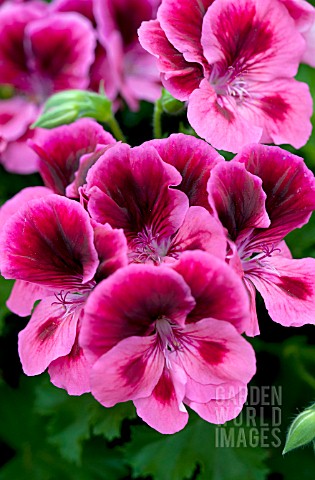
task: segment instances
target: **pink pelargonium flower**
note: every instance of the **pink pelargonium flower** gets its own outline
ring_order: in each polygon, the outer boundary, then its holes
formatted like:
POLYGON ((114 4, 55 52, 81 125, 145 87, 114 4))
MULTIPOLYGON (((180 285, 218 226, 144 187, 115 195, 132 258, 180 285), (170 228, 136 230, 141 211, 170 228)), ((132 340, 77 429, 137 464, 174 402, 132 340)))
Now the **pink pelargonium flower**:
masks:
MULTIPOLYGON (((128 240, 130 262, 143 263, 148 262, 158 265, 164 262, 174 262, 183 251, 199 249, 214 253, 221 258, 225 258, 227 244, 225 232, 220 223, 205 208, 198 206, 189 207, 189 201, 186 194, 175 187, 182 183, 182 178, 178 171, 170 164, 163 162, 156 149, 149 142, 139 147, 131 148, 125 144, 117 144, 106 151, 88 172, 84 195, 87 199, 87 208, 92 218, 101 224, 108 223, 114 228, 122 228, 128 240)), ((211 154, 213 163, 218 156, 209 146, 204 143, 204 150, 211 154)), ((167 160, 171 163, 175 161, 175 156, 167 160)))
POLYGON ((130 108, 134 110, 138 109, 138 100, 145 100, 153 102, 161 95, 161 85, 155 59, 140 47, 137 35, 137 30, 143 20, 148 20, 154 17, 159 0, 95 0, 94 10, 100 44, 97 50, 96 61, 92 69, 92 84, 96 89, 98 81, 103 80, 106 92, 110 99, 115 100, 117 95, 121 95, 125 100, 130 108))
POLYGON ((293 80, 305 49, 305 42, 286 8, 277 0, 241 0, 234 2, 227 0, 207 0, 186 2, 182 0, 163 0, 155 20, 144 22, 139 30, 140 41, 143 47, 157 58, 163 84, 177 99, 188 101, 188 120, 199 135, 217 148, 237 152, 245 145, 254 142, 271 143, 290 143, 298 149, 307 142, 311 132, 312 99, 307 85, 293 80))
POLYGON ((253 350, 240 334, 247 320, 248 310, 248 298, 240 280, 230 267, 216 257, 200 251, 184 253, 174 269, 162 266, 158 268, 150 265, 131 265, 118 271, 98 285, 88 300, 85 311, 86 317, 80 333, 80 339, 87 356, 93 363, 91 374, 91 392, 102 405, 109 407, 128 400, 134 401, 139 416, 152 427, 162 433, 174 433, 184 427, 189 417, 184 404, 188 405, 207 421, 214 423, 222 423, 238 415, 246 398, 246 385, 255 372, 255 359, 253 350))
POLYGON ((14 173, 25 174, 36 172, 38 169, 38 157, 29 147, 26 142, 30 139, 34 140, 39 139, 41 133, 41 129, 30 130, 29 126, 35 121, 38 114, 38 108, 32 103, 21 97, 15 97, 10 99, 0 101, 0 162, 6 170, 14 173))
POLYGON ((0 56, 1 72, 0 83, 8 83, 23 92, 31 95, 40 103, 54 92, 65 89, 87 87, 89 81, 88 77, 89 69, 94 59, 95 35, 91 24, 87 19, 76 13, 61 13, 47 14, 48 10, 39 8, 37 4, 31 3, 27 4, 6 4, 0 10, 0 56))
MULTIPOLYGON (((27 192, 29 196, 37 194, 40 198, 30 201, 6 222, 0 240, 0 264, 1 272, 4 277, 19 280, 18 288, 15 292, 15 300, 18 293, 30 305, 29 299, 43 299, 35 309, 27 326, 19 335, 19 353, 24 372, 28 375, 36 375, 41 373, 48 367, 52 382, 59 387, 65 388, 70 394, 77 395, 89 391, 89 372, 90 366, 78 342, 78 336, 81 324, 84 319, 84 305, 96 282, 108 276, 116 269, 127 264, 126 242, 122 231, 113 230, 108 226, 98 226, 94 233, 88 215, 78 202, 46 192, 27 192)), ((13 204, 12 209, 17 205, 13 204)))
POLYGON ((302 33, 303 37, 306 42, 306 50, 303 56, 303 62, 315 67, 315 9, 308 1, 304 0, 280 0, 285 5, 291 16, 294 20, 297 28, 302 33))
POLYGON ((112 135, 105 131, 96 121, 84 117, 69 125, 65 125, 46 131, 41 137, 39 141, 31 141, 29 144, 39 157, 39 171, 45 183, 52 191, 61 195, 66 195, 72 198, 79 198, 78 189, 85 183, 86 175, 89 169, 109 146, 116 142, 112 135))
POLYGON ((289 251, 283 240, 289 232, 304 225, 309 219, 311 214, 315 209, 315 182, 313 173, 305 166, 303 159, 277 147, 252 145, 245 148, 230 162, 219 164, 212 171, 208 184, 209 202, 228 231, 231 239, 235 243, 238 255, 231 254, 229 260, 243 278, 251 298, 251 321, 246 331, 251 336, 259 333, 255 302, 255 286, 263 297, 270 316, 273 320, 285 326, 299 326, 309 323, 314 324, 315 294, 315 259, 310 258, 293 260, 289 251))

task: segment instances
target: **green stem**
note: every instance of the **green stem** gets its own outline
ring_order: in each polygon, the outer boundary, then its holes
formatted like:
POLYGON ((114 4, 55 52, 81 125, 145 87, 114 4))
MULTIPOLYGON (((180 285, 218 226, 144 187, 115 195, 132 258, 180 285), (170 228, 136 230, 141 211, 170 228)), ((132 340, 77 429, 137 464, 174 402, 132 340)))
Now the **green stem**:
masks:
POLYGON ((111 118, 106 121, 106 122, 109 126, 113 134, 117 140, 124 142, 126 142, 126 139, 117 121, 113 115, 111 118))
POLYGON ((153 121, 153 130, 154 138, 159 139, 157 138, 162 138, 162 128, 161 119, 163 111, 161 102, 161 98, 156 101, 154 106, 153 121))

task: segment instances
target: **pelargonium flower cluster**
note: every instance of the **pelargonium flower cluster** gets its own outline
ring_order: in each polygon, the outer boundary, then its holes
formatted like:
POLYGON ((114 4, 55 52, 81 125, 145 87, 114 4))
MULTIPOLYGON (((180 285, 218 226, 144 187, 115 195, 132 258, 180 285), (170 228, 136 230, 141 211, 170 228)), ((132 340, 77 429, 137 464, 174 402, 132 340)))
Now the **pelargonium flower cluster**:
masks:
POLYGON ((40 157, 40 172, 46 186, 26 188, 1 208, 0 265, 2 276, 16 280, 8 305, 12 311, 22 316, 32 313, 31 319, 19 336, 19 352, 24 372, 29 375, 39 374, 47 368, 53 383, 76 396, 89 391, 106 408, 132 399, 139 416, 152 427, 163 433, 173 433, 183 428, 188 420, 187 406, 211 423, 223 423, 239 414, 246 399, 246 387, 255 372, 255 352, 241 334, 258 334, 254 288, 261 292, 273 320, 284 325, 314 324, 315 284, 315 259, 293 260, 283 239, 287 233, 306 223, 315 207, 315 179, 300 158, 276 147, 249 144, 231 162, 227 162, 205 141, 177 133, 166 139, 149 141, 137 147, 115 142, 95 121, 85 119, 46 133, 45 138, 31 144, 40 157))
POLYGON ((304 0, 239 0, 235 2, 228 0, 162 0, 156 19, 143 23, 139 31, 140 42, 147 51, 157 58, 163 85, 174 97, 188 103, 188 120, 199 136, 205 139, 215 147, 237 153, 247 144, 260 142, 277 144, 290 143, 296 148, 302 147, 307 141, 311 132, 312 100, 307 85, 294 79, 300 62, 312 57, 313 45, 307 45, 305 38, 313 35, 315 9, 304 0))
POLYGON ((37 118, 44 102, 52 93, 68 89, 93 89, 98 91, 102 82, 108 97, 118 105, 118 98, 123 98, 131 109, 137 110, 139 99, 154 101, 160 96, 159 74, 155 64, 155 59, 140 47, 137 35, 137 30, 143 20, 148 20, 154 16, 158 2, 154 0, 122 1, 114 0, 55 0, 50 3, 35 0, 26 3, 20 2, 5 2, 0 8, 0 86, 9 86, 14 89, 14 96, 8 100, 0 100, 0 161, 8 171, 19 173, 31 173, 38 170, 38 156, 27 146, 27 140, 33 139, 37 140, 43 132, 39 129, 33 131, 28 128, 37 118))

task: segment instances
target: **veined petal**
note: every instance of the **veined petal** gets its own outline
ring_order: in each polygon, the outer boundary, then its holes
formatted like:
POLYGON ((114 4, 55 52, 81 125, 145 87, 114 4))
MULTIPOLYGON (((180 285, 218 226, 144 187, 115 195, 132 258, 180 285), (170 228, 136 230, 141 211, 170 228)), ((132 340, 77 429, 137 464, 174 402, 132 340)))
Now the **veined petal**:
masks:
POLYGON ((208 7, 212 4, 214 0, 202 0, 200 1, 194 0, 187 2, 180 0, 164 0, 161 5, 158 11, 157 17, 168 39, 177 50, 182 53, 185 59, 190 62, 197 62, 201 64, 206 63, 200 41, 201 37, 203 19, 208 7))
POLYGON ((147 337, 130 337, 123 340, 102 356, 94 364, 91 371, 91 393, 101 404, 107 407, 111 407, 117 403, 149 396, 158 382, 163 371, 165 359, 161 351, 156 346, 156 335, 147 337))
POLYGON ((292 18, 293 18, 297 27, 300 32, 304 32, 308 31, 313 24, 315 20, 315 10, 313 6, 309 2, 305 0, 280 0, 284 4, 292 18))
POLYGON ((19 354, 24 372, 30 376, 42 373, 49 365, 52 361, 69 353, 75 341, 77 325, 78 315, 65 315, 65 307, 59 304, 54 304, 56 297, 49 297, 41 301, 41 302, 36 308, 26 328, 19 333, 19 354))
POLYGON ((91 366, 78 342, 78 337, 76 339, 69 354, 57 359, 50 363, 48 370, 51 382, 57 387, 65 389, 69 395, 81 395, 90 391, 90 380, 91 366))
POLYGON ((183 191, 189 197, 190 206, 201 206, 205 208, 209 208, 207 193, 207 182, 209 178, 211 170, 219 163, 224 162, 224 158, 214 149, 207 143, 190 135, 178 134, 172 134, 169 138, 163 139, 152 140, 146 143, 146 145, 152 145, 156 149, 163 161, 172 165, 178 170, 182 177, 182 181, 177 188, 183 191))
POLYGON ((189 122, 199 135, 213 145, 215 148, 227 150, 235 153, 248 143, 258 143, 262 135, 262 128, 251 123, 238 110, 238 106, 233 98, 219 98, 214 89, 205 78, 200 84, 199 88, 194 90, 189 98, 188 109, 187 114, 189 122))
POLYGON ((243 165, 235 162, 228 162, 217 165, 212 171, 208 184, 209 202, 210 206, 217 214, 221 222, 227 229, 232 240, 236 241, 239 236, 246 231, 256 228, 268 228, 270 221, 265 206, 266 195, 262 188, 262 180, 258 177, 248 172, 243 165))
POLYGON ((181 339, 181 349, 178 350, 176 361, 185 371, 187 375, 197 382, 206 385, 212 384, 217 385, 231 381, 240 381, 244 383, 248 383, 256 371, 255 355, 251 346, 236 330, 229 322, 225 322, 208 318, 186 326, 181 339))
POLYGON ((150 265, 131 265, 118 270, 108 278, 100 283, 89 296, 85 309, 85 314, 80 336, 80 344, 85 350, 89 360, 94 361, 123 339, 132 336, 146 336, 154 331, 156 320, 165 317, 175 324, 184 325, 187 314, 191 311, 195 304, 189 288, 184 281, 181 276, 168 267, 157 267, 150 265))
POLYGON ((291 79, 280 79, 268 82, 254 83, 250 86, 250 91, 249 96, 240 108, 240 112, 256 125, 263 128, 262 143, 269 143, 282 144, 287 143, 293 145, 297 150, 306 144, 311 134, 312 126, 310 119, 312 115, 312 109, 313 101, 307 84, 291 79))
POLYGON ((91 24, 87 19, 76 13, 59 13, 57 12, 46 17, 32 22, 26 28, 26 35, 31 46, 32 63, 38 77, 38 85, 36 89, 45 97, 49 96, 52 92, 57 91, 74 88, 84 88, 88 86, 89 79, 88 77, 89 69, 94 59, 94 51, 96 43, 95 34, 91 24))
MULTIPOLYGON (((25 134, 31 123, 35 120, 38 113, 38 107, 34 104, 25 100, 23 97, 14 97, 9 99, 0 101, 0 136, 11 142, 12 141, 16 140, 25 134)), ((2 77, 1 82, 2 84, 2 77)))
POLYGON ((96 251, 97 251, 100 263, 96 275, 98 279, 102 279, 106 278, 113 273, 119 268, 124 267, 128 265, 128 258, 127 253, 128 249, 127 245, 127 241, 122 229, 113 229, 108 225, 94 224, 94 240, 96 251))
POLYGON ((297 29, 293 20, 284 6, 279 2, 272 0, 240 0, 236 3, 229 0, 216 0, 209 8, 204 16, 201 40, 205 56, 210 64, 217 62, 222 62, 226 68, 233 67, 239 72, 244 72, 244 76, 254 76, 262 81, 269 81, 277 77, 292 77, 296 75, 300 60, 305 47, 305 42, 297 29))
POLYGON ((210 254, 199 251, 193 252, 185 252, 181 255, 180 259, 172 268, 181 275, 190 288, 192 295, 196 302, 196 306, 189 314, 187 318, 187 323, 194 323, 204 318, 209 317, 220 320, 224 320, 233 324, 238 331, 243 332, 246 327, 248 320, 249 301, 248 296, 242 281, 236 272, 223 261, 210 254))
POLYGON ((152 146, 140 146, 132 149, 124 144, 118 144, 107 150, 104 154, 89 171, 87 178, 87 194, 89 198, 88 207, 91 216, 100 223, 108 223, 115 228, 123 228, 127 237, 133 237, 145 229, 150 229, 154 235, 158 234, 160 238, 169 237, 176 232, 182 223, 188 207, 188 199, 182 192, 168 188, 172 185, 178 185, 181 181, 181 177, 174 167, 162 161, 157 152, 152 146))
POLYGON ((183 370, 175 364, 171 364, 173 366, 169 369, 165 367, 157 384, 149 397, 135 399, 134 404, 136 407, 138 416, 142 418, 148 425, 163 434, 172 434, 184 428, 188 421, 188 414, 182 402, 185 395, 185 388, 186 376, 183 370))
POLYGON ((1 248, 1 272, 4 277, 30 281, 52 289, 80 289, 80 284, 85 283, 92 280, 98 266, 98 258, 93 242, 93 232, 88 215, 79 203, 54 194, 47 196, 30 202, 7 221, 0 240, 1 248))
POLYGON ((247 390, 244 384, 244 389, 237 393, 234 397, 227 399, 215 400, 211 400, 206 403, 202 403, 186 401, 190 408, 197 412, 200 417, 209 422, 215 424, 222 424, 237 417, 242 410, 247 396, 247 390))
POLYGON ((142 47, 157 58, 157 64, 159 69, 162 73, 162 81, 164 85, 170 93, 180 100, 187 100, 191 92, 198 87, 203 77, 203 71, 201 65, 195 62, 187 62, 182 54, 170 43, 160 25, 157 19, 152 21, 143 22, 138 31, 139 35, 139 40, 142 47))
POLYGON ((49 189, 45 187, 37 186, 35 187, 28 187, 23 189, 3 204, 0 209, 0 225, 3 227, 6 222, 17 212, 24 207, 26 203, 37 198, 41 198, 54 193, 49 189))
POLYGON ((223 260, 225 259, 227 246, 227 240, 225 231, 220 222, 205 209, 202 207, 195 206, 189 208, 183 223, 172 241, 170 248, 170 253, 182 252, 186 250, 203 250, 214 255, 223 260))
POLYGON ((7 307, 14 313, 22 317, 30 315, 34 305, 35 301, 40 300, 46 297, 54 295, 52 291, 43 287, 39 285, 21 280, 17 280, 14 284, 9 298, 6 303, 7 307))
POLYGON ((46 131, 37 142, 31 141, 30 145, 40 158, 39 171, 46 185, 56 193, 64 195, 66 188, 75 178, 75 174, 80 167, 81 157, 88 153, 94 152, 99 144, 107 146, 107 145, 115 143, 115 139, 107 132, 94 120, 83 118, 69 125, 65 125, 46 131))
POLYGON ((289 232, 296 228, 303 226, 309 219, 312 212, 315 208, 315 182, 313 173, 307 168, 302 158, 299 157, 277 147, 272 147, 260 145, 249 145, 240 152, 233 161, 244 163, 246 170, 262 179, 262 187, 267 196, 266 203, 266 209, 271 221, 269 228, 264 230, 256 230, 253 234, 250 240, 250 248, 254 251, 262 245, 273 246, 280 242, 289 232))
POLYGON ((311 258, 299 259, 293 260, 276 255, 271 257, 256 267, 244 273, 250 280, 261 294, 265 302, 267 309, 272 320, 285 326, 301 326, 307 324, 315 324, 315 319, 314 315, 315 307, 315 259, 311 258))

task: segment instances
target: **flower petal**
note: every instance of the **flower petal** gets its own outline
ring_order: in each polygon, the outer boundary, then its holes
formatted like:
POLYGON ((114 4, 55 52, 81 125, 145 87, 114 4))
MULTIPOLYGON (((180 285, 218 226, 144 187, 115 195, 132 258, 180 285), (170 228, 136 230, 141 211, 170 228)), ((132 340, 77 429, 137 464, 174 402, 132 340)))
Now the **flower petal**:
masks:
POLYGON ((254 228, 265 228, 269 226, 270 222, 265 206, 266 195, 262 188, 262 182, 260 178, 248 172, 243 165, 235 162, 226 162, 218 165, 213 169, 208 183, 209 201, 211 208, 217 213, 222 225, 227 228, 231 239, 235 242, 241 234, 254 228))
POLYGON ((123 339, 132 336, 146 336, 154 331, 156 320, 162 317, 167 317, 173 324, 184 325, 187 314, 191 311, 195 304, 188 287, 181 276, 168 267, 157 267, 150 265, 131 265, 127 267, 121 268, 97 286, 88 298, 85 308, 85 315, 81 330, 80 343, 85 350, 88 357, 92 361, 98 358, 123 339))
POLYGON ((50 288, 71 289, 80 289, 80 284, 85 283, 92 280, 98 265, 98 258, 93 242, 93 230, 90 224, 90 220, 87 214, 80 204, 66 198, 55 195, 49 195, 45 197, 31 201, 14 215, 6 224, 0 240, 1 248, 1 254, 0 258, 2 275, 6 278, 11 278, 28 281, 50 288))
POLYGON ((155 345, 156 339, 155 335, 147 337, 130 337, 123 340, 102 356, 94 364, 91 371, 91 393, 101 404, 107 407, 111 407, 117 403, 149 396, 158 382, 163 370, 164 364, 164 359, 163 355, 155 345))
POLYGON ((172 240, 171 246, 168 255, 170 255, 173 251, 175 255, 187 250, 204 250, 223 260, 225 260, 227 246, 227 240, 225 232, 220 222, 205 209, 201 207, 196 206, 189 208, 186 215, 183 223, 175 236, 172 240))
POLYGON ((26 328, 19 333, 19 354, 24 372, 30 376, 42 373, 49 365, 54 360, 70 353, 76 337, 77 319, 72 315, 65 316, 65 308, 59 304, 54 305, 55 297, 49 297, 41 301, 41 302, 36 308, 26 328))
POLYGON ((113 273, 119 268, 124 267, 128 265, 128 260, 127 251, 128 251, 126 238, 122 229, 113 229, 108 225, 94 224, 94 239, 95 247, 97 251, 100 263, 96 275, 98 280, 106 278, 113 273))
POLYGON ((207 193, 206 189, 211 170, 219 163, 224 162, 224 158, 207 143, 190 135, 178 134, 172 134, 169 138, 163 139, 152 140, 146 143, 146 145, 152 145, 158 152, 163 161, 172 165, 178 170, 182 177, 182 181, 177 188, 184 192, 189 197, 190 206, 201 206, 205 208, 209 208, 207 193))
POLYGON ((40 173, 46 185, 56 193, 64 195, 66 188, 75 178, 75 173, 80 167, 81 156, 96 151, 99 144, 106 146, 115 143, 114 138, 107 132, 94 120, 83 118, 69 125, 65 125, 46 131, 44 135, 37 142, 31 141, 30 145, 40 158, 40 173))
POLYGON ((177 365, 173 364, 170 369, 164 368, 161 376, 151 395, 145 398, 139 398, 134 401, 137 411, 138 416, 142 418, 148 425, 163 434, 170 434, 175 433, 184 428, 188 421, 188 414, 182 402, 185 395, 185 383, 186 377, 184 372, 177 365))
POLYGON ((234 160, 245 164, 247 171, 261 178, 263 183, 262 186, 264 191, 267 195, 266 204, 266 209, 271 221, 270 227, 265 230, 258 230, 254 232, 253 237, 250 241, 251 249, 258 248, 263 244, 274 246, 284 238, 284 236, 294 229, 302 226, 309 220, 311 213, 315 208, 315 182, 313 173, 307 168, 302 158, 299 157, 277 147, 272 147, 260 145, 251 145, 246 147, 236 156, 234 160))
POLYGON ((182 192, 168 188, 181 182, 181 177, 174 167, 163 162, 154 148, 150 146, 143 146, 132 148, 124 144, 118 144, 107 150, 90 170, 87 179, 87 194, 89 198, 88 207, 91 216, 100 223, 108 223, 115 228, 123 228, 127 237, 132 238, 145 229, 150 229, 155 237, 157 233, 161 239, 168 238, 174 234, 182 223, 188 207, 188 199, 182 192))
POLYGON ((187 323, 194 323, 204 318, 210 317, 215 319, 228 321, 234 325, 237 330, 243 332, 247 325, 249 304, 248 296, 242 281, 236 272, 223 261, 210 254, 199 251, 193 252, 184 252, 181 256, 179 261, 172 268, 181 275, 190 288, 193 296, 196 302, 196 306, 189 314, 187 318, 187 323))
POLYGON ((40 300, 53 294, 53 292, 36 284, 19 280, 17 280, 14 285, 9 298, 6 303, 7 307, 14 313, 22 317, 30 315, 34 305, 35 301, 40 300))
POLYGON ((220 321, 208 318, 201 320, 195 324, 187 325, 184 331, 181 340, 182 348, 178 350, 176 361, 185 371, 187 375, 197 382, 206 385, 219 385, 223 383, 236 382, 248 383, 256 371, 255 355, 251 346, 236 330, 229 322, 220 321))
POLYGON ((265 302, 267 309, 272 320, 285 326, 301 326, 307 324, 315 324, 314 312, 315 310, 315 259, 309 258, 293 260, 276 255, 270 258, 261 265, 249 272, 245 272, 249 279, 261 294, 265 302))

